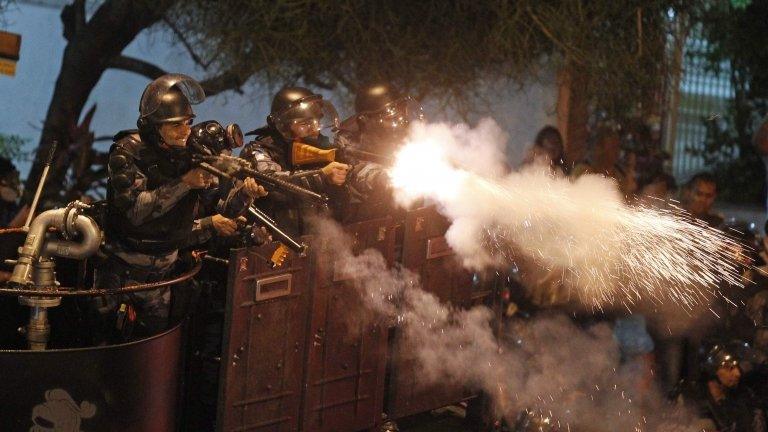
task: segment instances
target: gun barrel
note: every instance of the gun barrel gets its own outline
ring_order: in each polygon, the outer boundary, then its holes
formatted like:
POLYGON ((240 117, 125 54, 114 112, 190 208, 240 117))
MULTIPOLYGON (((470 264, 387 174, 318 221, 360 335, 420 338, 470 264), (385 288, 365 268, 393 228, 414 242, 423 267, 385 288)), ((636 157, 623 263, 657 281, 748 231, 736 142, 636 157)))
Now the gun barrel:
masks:
POLYGON ((257 223, 265 227, 273 237, 273 238, 291 249, 302 256, 305 256, 308 248, 305 244, 298 242, 285 232, 267 215, 261 210, 251 205, 248 210, 249 215, 256 219, 257 223))
POLYGON ((376 163, 382 165, 392 165, 394 162, 394 158, 390 156, 387 156, 375 153, 357 149, 349 147, 344 147, 341 151, 345 158, 353 159, 370 162, 376 163))
POLYGON ((247 167, 242 167, 241 170, 245 175, 253 178, 260 184, 269 189, 275 189, 292 194, 303 200, 312 202, 317 204, 324 205, 328 204, 328 197, 281 179, 269 174, 263 173, 247 167))
POLYGON ((323 206, 328 204, 328 197, 279 178, 275 176, 252 169, 246 161, 237 157, 228 156, 223 160, 233 164, 234 169, 225 171, 219 168, 217 162, 222 156, 202 156, 197 164, 199 167, 217 176, 231 179, 235 177, 242 179, 247 177, 251 177, 268 190, 277 190, 294 195, 300 199, 306 201, 323 206))

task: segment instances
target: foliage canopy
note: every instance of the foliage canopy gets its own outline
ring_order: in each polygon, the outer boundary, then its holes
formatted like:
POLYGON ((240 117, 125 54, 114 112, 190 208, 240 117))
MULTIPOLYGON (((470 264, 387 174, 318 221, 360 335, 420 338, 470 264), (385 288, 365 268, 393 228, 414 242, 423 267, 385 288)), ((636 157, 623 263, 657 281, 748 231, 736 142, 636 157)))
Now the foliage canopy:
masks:
POLYGON ((521 83, 537 75, 546 62, 551 71, 570 67, 586 80, 582 81, 597 107, 614 114, 623 113, 657 96, 667 70, 665 50, 670 10, 683 11, 690 6, 685 1, 673 0, 631 1, 594 0, 442 1, 394 2, 355 0, 235 0, 218 2, 192 0, 179 3, 166 14, 166 22, 200 60, 200 64, 218 72, 228 71, 244 79, 255 75, 279 83, 302 80, 309 84, 330 88, 340 86, 353 92, 359 84, 375 80, 384 80, 398 84, 418 97, 429 95, 456 105, 471 105, 483 84, 501 79, 521 83))

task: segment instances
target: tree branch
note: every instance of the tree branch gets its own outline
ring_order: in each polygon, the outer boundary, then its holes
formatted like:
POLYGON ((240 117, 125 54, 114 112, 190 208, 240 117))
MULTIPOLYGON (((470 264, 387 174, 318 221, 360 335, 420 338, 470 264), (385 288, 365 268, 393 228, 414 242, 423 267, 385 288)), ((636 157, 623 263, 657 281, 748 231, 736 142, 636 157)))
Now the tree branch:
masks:
POLYGON ((71 4, 64 6, 60 15, 63 25, 63 34, 66 40, 70 40, 84 29, 86 25, 85 6, 85 0, 76 0, 71 4))
POLYGON ((526 7, 526 11, 533 21, 541 31, 551 42, 562 50, 565 57, 568 57, 577 64, 582 65, 584 64, 580 50, 579 50, 574 47, 569 45, 555 37, 554 35, 533 12, 530 7, 526 7))
MULTIPOLYGON (((143 60, 127 56, 120 55, 112 58, 107 67, 133 72, 153 80, 167 73, 159 67, 143 60)), ((217 76, 199 82, 205 91, 206 96, 212 96, 227 90, 234 90, 242 95, 240 88, 244 83, 245 80, 241 79, 238 74, 231 71, 227 71, 217 76)))
POLYGON ((197 55, 192 46, 187 40, 184 35, 167 17, 163 17, 163 21, 171 30, 188 52, 195 63, 202 67, 203 69, 207 69, 210 65, 213 59, 207 62, 203 61, 203 59, 197 55))
POLYGON ((146 61, 128 56, 119 55, 112 58, 107 64, 109 68, 119 69, 135 73, 146 77, 153 80, 167 73, 157 66, 146 61))
POLYGON ((244 81, 236 72, 228 71, 217 76, 209 78, 200 82, 205 92, 206 98, 228 90, 234 90, 239 94, 243 94, 240 88, 244 83, 244 81))

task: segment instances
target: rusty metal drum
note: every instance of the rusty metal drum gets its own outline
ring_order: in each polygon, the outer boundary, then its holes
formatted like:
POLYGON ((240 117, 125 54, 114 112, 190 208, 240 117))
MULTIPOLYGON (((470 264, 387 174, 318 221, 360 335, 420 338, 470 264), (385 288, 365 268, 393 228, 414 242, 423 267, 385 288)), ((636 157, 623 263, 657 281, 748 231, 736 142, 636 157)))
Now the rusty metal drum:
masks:
POLYGON ((0 397, 0 421, 3 431, 43 432, 48 431, 144 431, 171 432, 176 430, 177 424, 181 367, 182 325, 179 324, 164 332, 149 338, 124 344, 74 349, 57 349, 41 351, 0 350, 0 375, 5 390, 0 397))

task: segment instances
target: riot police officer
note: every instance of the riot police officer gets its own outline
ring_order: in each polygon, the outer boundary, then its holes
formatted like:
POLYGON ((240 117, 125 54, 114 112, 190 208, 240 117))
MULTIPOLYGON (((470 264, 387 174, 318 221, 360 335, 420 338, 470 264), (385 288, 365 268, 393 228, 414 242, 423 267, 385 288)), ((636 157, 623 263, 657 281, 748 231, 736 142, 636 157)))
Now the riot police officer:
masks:
MULTIPOLYGON (((332 104, 310 90, 302 87, 285 87, 274 96, 266 125, 247 134, 256 136, 255 140, 245 145, 240 156, 250 161, 256 170, 275 175, 314 191, 326 195, 330 198, 329 205, 333 215, 337 218, 342 218, 347 198, 346 179, 349 166, 335 161, 319 161, 308 164, 299 164, 295 157, 294 146, 298 144, 306 144, 319 149, 328 149, 333 145, 328 132, 332 132, 338 125, 338 116, 332 104)), ((284 228, 291 234, 304 234, 306 230, 306 217, 314 211, 311 206, 295 201, 292 197, 274 191, 268 198, 259 202, 259 206, 282 223, 284 228)))
POLYGON ((423 119, 423 114, 420 106, 413 101, 410 96, 402 94, 398 89, 390 85, 381 83, 375 83, 361 88, 357 93, 355 99, 355 115, 343 122, 340 129, 339 137, 344 139, 364 150, 383 155, 391 155, 406 136, 411 123, 423 119))
MULTIPOLYGON (((119 131, 109 152, 106 221, 106 243, 102 252, 105 261, 97 268, 96 283, 101 288, 111 288, 166 279, 171 276, 179 259, 179 249, 187 245, 205 240, 215 233, 215 218, 195 219, 201 191, 214 185, 214 179, 202 169, 192 167, 185 147, 194 113, 191 105, 202 103, 205 97, 203 89, 193 78, 180 74, 169 74, 156 79, 145 88, 140 101, 138 130, 119 131)), ((105 324, 106 337, 113 340, 124 340, 161 331, 168 323, 172 292, 165 288, 102 299, 99 308, 105 324)), ((250 178, 233 188, 219 204, 219 210, 225 217, 235 217, 246 210, 254 199, 267 193, 250 178)))
POLYGON ((723 431, 766 432, 766 421, 764 409, 760 405, 751 390, 742 384, 742 377, 745 372, 745 367, 748 363, 750 348, 746 343, 735 340, 730 342, 713 344, 702 360, 702 370, 705 380, 698 385, 687 389, 687 396, 697 405, 700 416, 707 418, 712 422, 716 430, 723 431))
POLYGON ((403 94, 391 85, 377 83, 363 87, 357 92, 355 100, 355 115, 344 121, 341 126, 335 144, 342 149, 350 147, 378 156, 379 161, 369 160, 356 160, 349 176, 350 202, 348 208, 348 220, 362 220, 384 216, 392 211, 390 195, 388 189, 388 179, 381 161, 392 157, 398 147, 406 137, 412 121, 423 120, 422 109, 408 96, 403 94))

